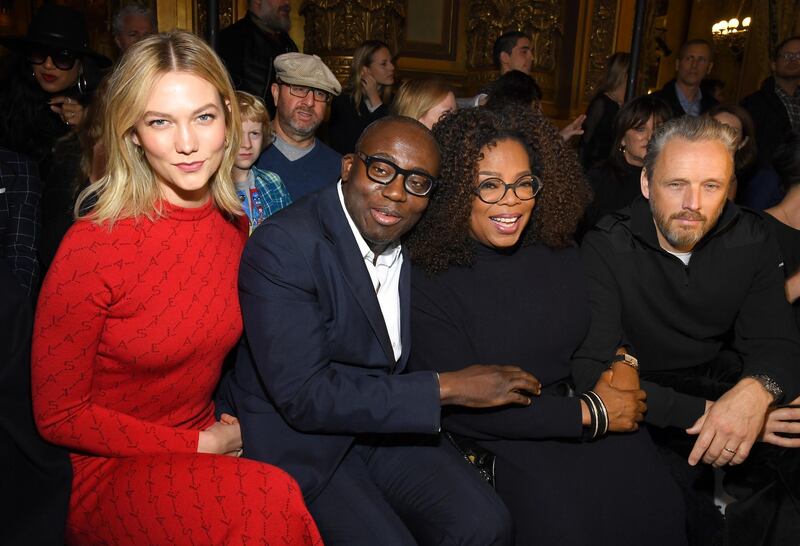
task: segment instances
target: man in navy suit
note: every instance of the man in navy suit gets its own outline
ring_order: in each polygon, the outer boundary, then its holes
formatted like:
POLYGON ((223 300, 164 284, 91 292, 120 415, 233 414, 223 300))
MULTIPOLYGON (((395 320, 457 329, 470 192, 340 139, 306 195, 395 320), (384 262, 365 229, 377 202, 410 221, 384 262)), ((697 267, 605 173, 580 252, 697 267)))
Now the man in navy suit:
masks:
POLYGON ((410 264, 399 241, 425 211, 439 171, 439 149, 429 130, 411 118, 388 117, 369 125, 357 143, 356 152, 343 157, 341 182, 313 194, 270 218, 256 230, 245 248, 238 281, 246 334, 227 391, 241 424, 245 456, 279 466, 297 478, 326 544, 473 544, 508 544, 513 536, 509 514, 492 490, 449 444, 439 440, 441 407, 450 404, 480 407, 530 403, 530 396, 539 392, 538 380, 516 367, 474 366, 452 373, 419 372, 403 373, 410 351, 410 264))

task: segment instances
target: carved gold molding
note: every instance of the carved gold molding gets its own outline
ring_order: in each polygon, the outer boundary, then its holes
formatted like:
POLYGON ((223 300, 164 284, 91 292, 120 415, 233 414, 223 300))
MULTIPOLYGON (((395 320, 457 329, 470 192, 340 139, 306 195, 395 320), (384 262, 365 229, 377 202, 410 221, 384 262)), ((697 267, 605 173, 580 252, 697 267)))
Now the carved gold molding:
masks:
POLYGON ((467 27, 467 64, 469 68, 481 69, 492 66, 492 49, 494 41, 504 32, 512 30, 520 30, 531 35, 534 56, 533 72, 550 73, 555 72, 564 32, 563 25, 562 2, 558 0, 544 0, 535 2, 519 0, 470 0, 469 5, 467 27))
POLYGON ((394 53, 398 50, 401 41, 405 18, 405 8, 403 0, 306 0, 300 8, 299 12, 305 19, 305 37, 304 48, 306 52, 321 55, 348 55, 365 40, 376 39, 386 42, 394 53))
POLYGON ((589 101, 601 79, 606 68, 606 63, 609 56, 614 53, 615 30, 618 0, 595 0, 593 8, 588 39, 590 46, 587 65, 587 72, 582 97, 584 101, 589 101))
MULTIPOLYGON (((194 5, 195 12, 196 30, 199 35, 205 36, 207 31, 207 24, 208 16, 207 3, 203 0, 195 0, 194 5)), ((228 26, 234 22, 233 11, 234 13, 234 0, 219 0, 219 17, 218 28, 222 29, 228 26)))

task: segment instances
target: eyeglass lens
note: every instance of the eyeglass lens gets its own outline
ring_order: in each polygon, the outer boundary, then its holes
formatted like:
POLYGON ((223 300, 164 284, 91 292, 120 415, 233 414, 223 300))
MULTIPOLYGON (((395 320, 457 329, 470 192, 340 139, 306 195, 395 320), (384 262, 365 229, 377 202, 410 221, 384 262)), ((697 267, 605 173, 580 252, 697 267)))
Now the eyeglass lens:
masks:
POLYGON ((326 92, 322 90, 309 88, 309 87, 293 85, 289 85, 290 94, 299 98, 305 98, 309 92, 313 92, 313 97, 316 102, 328 102, 330 99, 330 95, 326 92))
POLYGON ((491 204, 496 203, 502 200, 509 189, 513 190, 518 199, 523 200, 529 200, 534 198, 541 188, 541 183, 539 179, 533 176, 527 176, 519 179, 512 184, 506 184, 503 180, 494 178, 482 181, 477 187, 476 192, 482 201, 491 204))
POLYGON ((425 196, 431 189, 434 183, 433 179, 426 175, 412 171, 401 169, 392 163, 385 160, 369 156, 363 156, 360 153, 359 156, 366 165, 367 174, 370 179, 381 184, 388 185, 400 174, 404 174, 404 188, 411 194, 419 196, 425 196))
POLYGON ((73 68, 77 57, 71 52, 67 50, 58 50, 40 47, 33 47, 28 50, 27 60, 32 64, 39 65, 44 64, 48 56, 55 67, 61 70, 69 70, 73 68))

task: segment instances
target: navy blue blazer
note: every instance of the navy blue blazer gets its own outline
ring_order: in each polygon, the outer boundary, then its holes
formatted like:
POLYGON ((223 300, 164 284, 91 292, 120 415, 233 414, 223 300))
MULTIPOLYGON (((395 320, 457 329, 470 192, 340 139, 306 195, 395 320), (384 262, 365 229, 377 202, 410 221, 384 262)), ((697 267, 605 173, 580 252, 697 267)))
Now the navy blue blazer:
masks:
POLYGON ((266 220, 251 236, 243 254, 239 276, 239 292, 245 331, 233 373, 221 389, 241 423, 245 457, 267 462, 286 470, 297 480, 309 502, 321 491, 357 435, 394 433, 435 433, 439 430, 440 406, 438 381, 433 371, 402 374, 410 353, 410 262, 405 254, 400 279, 402 357, 396 362, 381 311, 364 261, 348 223, 334 184, 306 197, 266 220))

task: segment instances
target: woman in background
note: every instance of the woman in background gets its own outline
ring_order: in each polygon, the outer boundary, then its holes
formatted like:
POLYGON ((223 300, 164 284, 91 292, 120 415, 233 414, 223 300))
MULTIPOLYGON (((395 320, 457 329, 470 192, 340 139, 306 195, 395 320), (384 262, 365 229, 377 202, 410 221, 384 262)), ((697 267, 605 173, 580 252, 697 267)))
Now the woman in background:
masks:
POLYGON ((388 45, 378 40, 367 40, 355 50, 350 68, 349 80, 342 93, 332 100, 328 132, 328 139, 332 148, 343 155, 354 151, 355 144, 362 131, 372 122, 388 114, 388 106, 391 101, 392 86, 395 81, 395 69, 388 45))
POLYGON ((239 458, 242 438, 237 420, 226 414, 217 422, 212 396, 220 376, 223 359, 241 336, 242 328, 236 285, 238 263, 247 234, 231 175, 241 131, 238 105, 223 63, 201 39, 185 31, 152 36, 129 48, 110 78, 102 120, 107 164, 104 175, 80 194, 75 209, 78 220, 68 231, 44 283, 36 315, 32 360, 32 384, 35 420, 44 439, 70 449, 74 473, 67 529, 68 544, 243 544, 268 539, 293 544, 319 544, 319 536, 293 479, 275 467, 239 458))
POLYGON ((446 113, 457 110, 455 95, 452 87, 443 80, 438 78, 419 78, 405 81, 400 87, 395 97, 391 107, 392 114, 410 117, 419 121, 430 129, 446 113))
POLYGON ((717 104, 707 111, 707 115, 728 126, 736 133, 736 142, 737 150, 734 157, 735 179, 729 190, 729 198, 743 205, 761 210, 775 205, 783 198, 784 192, 780 178, 773 168, 760 166, 757 161, 758 152, 755 137, 755 125, 748 111, 738 105, 732 104, 717 104))
POLYGON ((608 158, 611 152, 614 134, 613 129, 613 122, 615 117, 624 103, 626 86, 630 61, 630 54, 618 51, 608 58, 605 72, 589 105, 586 112, 586 119, 583 125, 584 132, 579 145, 579 155, 585 171, 608 158))
POLYGON ((605 215, 629 205, 633 199, 641 194, 640 178, 648 143, 656 127, 671 118, 671 112, 667 104, 660 99, 646 94, 629 102, 619 111, 614 120, 612 150, 608 159, 588 172, 587 177, 594 193, 594 197, 585 214, 580 231, 584 232, 592 227, 605 215))
POLYGON ((44 4, 34 16, 24 37, 4 38, 0 43, 9 47, 12 52, 4 58, 6 65, 2 70, 0 90, 0 146, 22 153, 37 163, 43 185, 41 205, 42 227, 38 252, 43 271, 48 267, 64 234, 72 221, 72 211, 78 187, 83 181, 81 166, 81 146, 76 133, 84 124, 87 109, 93 100, 94 92, 101 78, 100 69, 111 65, 111 60, 89 49, 87 28, 82 13, 62 5, 44 4))

